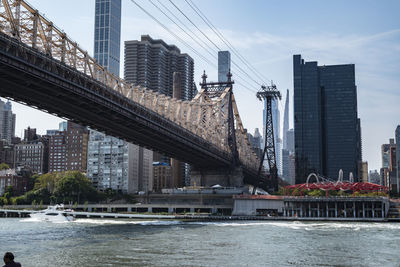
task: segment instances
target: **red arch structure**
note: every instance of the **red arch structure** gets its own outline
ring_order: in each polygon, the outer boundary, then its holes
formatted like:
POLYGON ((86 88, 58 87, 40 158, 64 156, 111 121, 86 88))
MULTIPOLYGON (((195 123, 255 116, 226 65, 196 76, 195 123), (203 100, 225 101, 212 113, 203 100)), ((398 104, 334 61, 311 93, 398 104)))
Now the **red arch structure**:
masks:
POLYGON ((357 192, 383 192, 387 193, 388 189, 387 187, 372 183, 366 182, 358 182, 354 183, 346 182, 334 182, 322 181, 324 182, 312 183, 306 183, 287 186, 283 187, 286 189, 298 189, 303 191, 308 190, 318 190, 318 189, 326 191, 340 191, 338 190, 345 191, 350 191, 354 193, 357 192))

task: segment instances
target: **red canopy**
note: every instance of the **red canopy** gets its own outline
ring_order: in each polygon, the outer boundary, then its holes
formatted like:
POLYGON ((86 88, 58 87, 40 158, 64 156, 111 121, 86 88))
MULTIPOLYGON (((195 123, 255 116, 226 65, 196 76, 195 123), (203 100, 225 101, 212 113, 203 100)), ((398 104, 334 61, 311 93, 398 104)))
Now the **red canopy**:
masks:
POLYGON ((366 182, 358 182, 354 183, 346 182, 322 182, 318 183, 307 183, 292 185, 283 188, 290 189, 296 189, 311 190, 320 189, 325 191, 330 190, 340 190, 347 191, 349 190, 353 192, 363 191, 374 192, 387 192, 389 188, 377 184, 366 182))

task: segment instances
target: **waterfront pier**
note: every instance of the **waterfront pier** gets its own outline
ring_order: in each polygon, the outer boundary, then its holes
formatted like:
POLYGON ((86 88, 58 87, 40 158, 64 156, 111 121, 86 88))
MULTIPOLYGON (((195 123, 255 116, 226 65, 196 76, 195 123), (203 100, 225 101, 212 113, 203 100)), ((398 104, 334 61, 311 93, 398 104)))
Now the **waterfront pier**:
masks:
POLYGON ((388 214, 390 206, 389 198, 385 197, 314 197, 274 196, 265 195, 251 196, 234 196, 234 207, 232 215, 239 216, 259 216, 280 217, 285 219, 302 220, 330 220, 334 221, 338 220, 351 221, 386 221, 388 218, 388 214))
POLYGON ((283 215, 286 217, 315 218, 330 218, 335 219, 339 218, 350 219, 358 219, 379 218, 384 219, 389 211, 389 199, 385 197, 285 197, 284 200, 283 215))

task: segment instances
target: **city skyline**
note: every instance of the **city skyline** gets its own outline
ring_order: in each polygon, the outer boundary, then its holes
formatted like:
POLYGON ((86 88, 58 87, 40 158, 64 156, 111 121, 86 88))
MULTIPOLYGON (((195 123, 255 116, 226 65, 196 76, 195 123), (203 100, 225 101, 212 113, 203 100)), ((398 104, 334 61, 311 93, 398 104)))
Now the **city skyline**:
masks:
MULTIPOLYGON (((399 55, 391 51, 399 51, 398 41, 400 36, 400 26, 393 10, 398 10, 399 3, 388 1, 385 8, 370 1, 357 1, 344 5, 344 0, 334 4, 321 4, 310 1, 301 6, 290 6, 286 3, 267 3, 255 2, 252 9, 243 2, 236 3, 229 15, 234 16, 240 13, 248 19, 244 24, 226 19, 227 13, 217 17, 216 10, 221 10, 226 2, 222 1, 212 5, 210 1, 195 2, 208 17, 243 55, 266 76, 274 81, 282 92, 288 88, 292 96, 293 91, 292 84, 291 59, 294 54, 301 53, 306 59, 315 60, 326 65, 346 63, 354 63, 356 67, 356 81, 358 88, 359 115, 362 125, 363 159, 368 161, 370 169, 380 169, 380 145, 393 135, 393 130, 399 123, 393 116, 399 109, 397 104, 400 100, 399 87, 399 79, 396 72, 399 68, 399 55), (268 23, 260 21, 253 13, 273 9, 273 16, 284 10, 292 18, 276 22, 269 19, 268 23), (307 9, 317 11, 313 18, 324 18, 324 25, 319 26, 304 15, 307 9), (342 11, 340 19, 334 15, 338 9, 342 11), (363 12, 356 12, 360 7, 363 12), (375 18, 371 23, 370 16, 375 18), (261 8, 255 9, 256 4, 261 8)), ((63 29, 92 55, 94 0, 79 4, 83 10, 73 11, 74 17, 64 15, 69 8, 74 8, 73 0, 61 8, 52 7, 49 1, 29 1, 58 26, 63 29)), ((139 38, 141 34, 149 34, 155 38, 164 39, 167 43, 179 46, 184 53, 189 53, 195 60, 195 82, 199 83, 201 74, 204 68, 212 81, 216 79, 217 69, 206 65, 181 44, 148 18, 129 1, 124 1, 122 9, 122 41, 139 38), (154 27, 145 27, 141 25, 154 25, 154 27)), ((262 128, 262 103, 258 104, 253 92, 244 89, 237 83, 234 88, 239 108, 245 127, 252 131, 255 127, 262 128)), ((50 123, 54 125, 63 119, 46 116, 39 112, 12 103, 17 117, 16 135, 20 135, 21 131, 28 126, 38 129, 42 135, 50 123)), ((182 0, 178 4, 186 12, 190 11, 182 0)), ((235 75, 235 66, 232 66, 233 80, 240 81, 235 75)), ((290 112, 290 128, 293 127, 293 113, 290 112)), ((281 115, 283 110, 283 101, 280 105, 281 115)), ((144 8, 151 9, 147 2, 144 8)))
POLYGON ((400 41, 399 0, 276 1, 272 0, 68 0, 2 0, 0 6, 0 176, 0 237, 6 265, 69 266, 127 265, 132 266, 319 266, 389 266, 400 261, 400 165, 400 41))

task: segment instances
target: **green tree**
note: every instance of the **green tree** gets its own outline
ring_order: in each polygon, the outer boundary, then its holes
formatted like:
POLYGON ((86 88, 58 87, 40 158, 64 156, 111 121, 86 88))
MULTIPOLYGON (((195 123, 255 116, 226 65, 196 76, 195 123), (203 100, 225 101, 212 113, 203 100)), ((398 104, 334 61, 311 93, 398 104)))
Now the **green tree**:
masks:
POLYGON ((45 187, 44 189, 32 190, 28 192, 24 195, 26 203, 27 204, 31 204, 34 200, 36 204, 40 202, 42 200, 47 203, 48 203, 49 200, 51 195, 50 194, 45 187))
POLYGON ((117 193, 116 191, 110 188, 108 188, 104 190, 105 195, 106 193, 107 198, 111 198, 111 199, 115 197, 116 197, 117 193))
POLYGON ((303 195, 303 193, 301 189, 297 188, 296 188, 292 191, 292 195, 295 196, 299 196, 303 195))
POLYGON ((34 190, 41 190, 45 189, 51 194, 53 194, 55 190, 55 187, 57 182, 60 178, 60 175, 59 175, 52 173, 46 173, 48 174, 43 174, 38 177, 35 182, 34 190))
POLYGON ((316 190, 310 190, 308 193, 309 196, 317 197, 321 197, 325 195, 325 192, 324 191, 319 189, 314 189, 316 190))
POLYGON ((10 197, 11 197, 9 192, 5 192, 3 196, 7 201, 8 203, 10 199, 10 197))
POLYGON ((5 192, 4 196, 7 192, 8 194, 9 197, 7 198, 14 196, 14 191, 13 186, 9 185, 5 190, 5 192))
POLYGON ((0 206, 3 206, 8 204, 9 203, 8 199, 4 197, 0 197, 0 206))
POLYGON ((32 176, 31 176, 29 180, 28 186, 29 190, 30 190, 34 189, 35 185, 38 180, 40 176, 41 175, 36 174, 32 176))
POLYGON ((92 186, 91 181, 83 174, 78 171, 71 171, 66 173, 60 177, 56 184, 56 188, 54 194, 59 201, 67 202, 66 201, 78 202, 78 204, 83 201, 95 199, 96 197, 96 190, 92 186))
POLYGON ((9 165, 5 163, 1 163, 0 166, 0 170, 3 170, 10 169, 10 166, 9 165))
POLYGON ((329 196, 337 196, 338 194, 339 193, 335 190, 329 190, 328 193, 329 196))
POLYGON ((34 197, 37 201, 38 202, 46 203, 50 203, 50 201, 52 194, 46 189, 48 188, 43 188, 34 191, 34 197))

